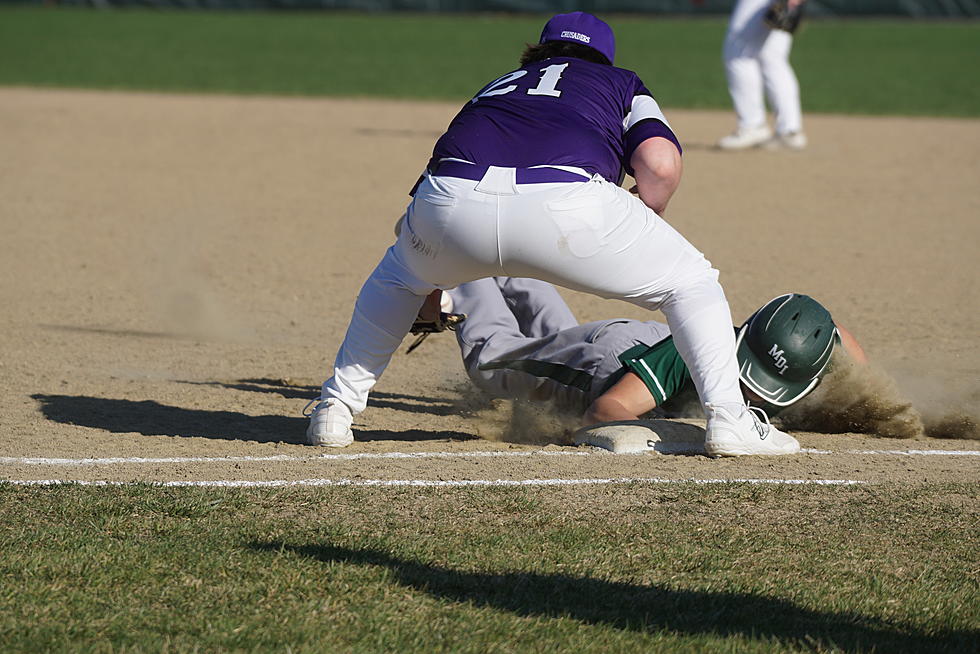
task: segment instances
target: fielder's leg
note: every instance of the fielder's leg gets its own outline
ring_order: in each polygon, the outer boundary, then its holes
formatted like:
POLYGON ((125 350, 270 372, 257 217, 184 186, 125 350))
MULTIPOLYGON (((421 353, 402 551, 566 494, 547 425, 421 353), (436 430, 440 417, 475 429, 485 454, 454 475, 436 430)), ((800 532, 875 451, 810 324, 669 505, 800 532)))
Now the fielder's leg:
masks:
POLYGON ((725 63, 726 76, 728 83, 728 87, 737 119, 737 125, 740 130, 747 133, 751 130, 762 131, 766 126, 766 114, 763 93, 763 78, 759 63, 754 57, 737 55, 730 57, 726 54, 725 63))
POLYGON ((763 144, 771 138, 772 133, 767 124, 763 90, 763 76, 758 57, 759 52, 770 30, 763 24, 762 17, 766 7, 766 0, 739 0, 731 17, 723 46, 723 59, 729 91, 737 118, 737 128, 734 133, 721 139, 717 145, 723 149, 736 150, 754 147, 763 144))
POLYGON ((789 60, 793 37, 786 31, 772 30, 759 53, 759 57, 766 93, 775 114, 775 126, 777 136, 785 146, 797 149, 805 148, 806 140, 802 135, 802 118, 799 83, 789 60))
POLYGON ((403 264, 393 246, 388 251, 362 287, 344 340, 336 357, 333 376, 326 380, 322 386, 321 399, 312 415, 307 434, 308 444, 342 447, 350 444, 354 440, 350 427, 353 415, 363 411, 367 403, 369 392, 389 363, 392 355, 408 332, 427 294, 432 290, 432 286, 414 277, 403 264))
MULTIPOLYGON (((353 415, 364 410, 370 391, 388 364, 392 355, 410 329, 426 296, 437 288, 448 288, 462 282, 498 272, 484 263, 486 270, 466 268, 472 257, 456 256, 453 249, 442 245, 447 225, 460 221, 470 226, 469 231, 480 225, 480 212, 459 216, 455 194, 473 182, 427 178, 419 186, 412 202, 396 228, 398 239, 372 273, 359 294, 348 331, 337 355, 333 376, 324 382, 320 401, 313 415, 307 435, 310 444, 344 446, 353 441, 350 425, 353 415)), ((477 242, 485 244, 483 258, 489 261, 495 260, 492 233, 477 242)), ((490 228, 493 216, 485 215, 483 222, 490 228)))

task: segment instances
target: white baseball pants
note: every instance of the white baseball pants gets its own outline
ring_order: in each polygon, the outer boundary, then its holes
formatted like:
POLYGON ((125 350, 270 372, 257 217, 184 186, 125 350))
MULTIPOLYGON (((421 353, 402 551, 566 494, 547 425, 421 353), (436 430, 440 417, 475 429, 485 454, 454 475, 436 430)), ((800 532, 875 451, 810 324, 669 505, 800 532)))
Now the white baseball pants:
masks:
POLYGON ((608 298, 618 298, 665 314, 679 352, 687 364, 702 402, 744 405, 739 386, 731 313, 717 274, 703 255, 660 217, 624 189, 597 176, 580 183, 515 184, 515 169, 491 167, 481 181, 429 176, 422 182, 406 212, 399 237, 367 280, 358 296, 349 329, 336 358, 334 375, 323 384, 323 396, 340 398, 355 414, 365 409, 369 392, 412 325, 425 296, 436 288, 449 289, 460 283, 491 276, 531 277, 608 298))
POLYGON ((768 98, 775 117, 776 133, 785 134, 802 131, 802 120, 799 85, 789 60, 793 36, 786 31, 769 29, 762 18, 772 0, 738 0, 731 17, 723 48, 723 56, 729 89, 740 128, 755 128, 766 124, 766 111, 764 95, 768 98))

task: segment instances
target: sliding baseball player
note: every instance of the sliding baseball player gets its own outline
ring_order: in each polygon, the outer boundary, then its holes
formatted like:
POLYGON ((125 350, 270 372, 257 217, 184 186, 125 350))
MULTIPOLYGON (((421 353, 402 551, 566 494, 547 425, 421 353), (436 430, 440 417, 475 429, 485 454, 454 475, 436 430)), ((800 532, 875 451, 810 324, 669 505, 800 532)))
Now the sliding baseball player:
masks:
MULTIPOLYGON (((468 282, 448 291, 455 320, 453 326, 469 378, 491 396, 549 401, 564 409, 581 412, 584 426, 607 421, 636 420, 658 407, 669 414, 673 408, 696 399, 690 373, 676 349, 668 325, 655 321, 610 319, 580 325, 553 285, 533 279, 500 277, 468 282)), ((767 302, 737 329, 737 354, 742 393, 753 410, 764 416, 763 420, 802 399, 816 388, 827 368, 834 350, 839 345, 858 362, 867 362, 863 350, 851 334, 837 323, 820 303, 806 295, 787 293, 767 302)))

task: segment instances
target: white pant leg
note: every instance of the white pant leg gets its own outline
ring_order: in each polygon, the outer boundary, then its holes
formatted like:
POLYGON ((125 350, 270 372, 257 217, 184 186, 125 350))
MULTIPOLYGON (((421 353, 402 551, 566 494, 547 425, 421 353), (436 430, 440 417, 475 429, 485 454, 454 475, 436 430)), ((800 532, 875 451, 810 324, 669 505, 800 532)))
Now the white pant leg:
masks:
MULTIPOLYGON (((741 129, 748 129, 762 127, 766 122, 766 111, 763 92, 764 87, 761 67, 756 57, 739 54, 729 54, 729 48, 726 42, 725 59, 725 69, 729 92, 737 120, 737 126, 741 129)), ((733 44, 730 50, 735 51, 741 50, 739 44, 733 44)))
POLYGON ((763 74, 758 55, 770 31, 762 21, 769 0, 738 0, 731 16, 723 46, 723 57, 729 91, 737 118, 739 128, 753 128, 760 127, 766 123, 766 110, 764 102, 763 74))
POLYGON ((787 134, 802 131, 802 117, 799 86, 797 78, 789 60, 793 38, 790 33, 780 30, 771 30, 758 55, 765 91, 775 115, 775 131, 780 134, 787 134))
POLYGON ((436 178, 429 178, 421 184, 398 229, 398 240, 388 251, 361 289, 345 338, 336 356, 333 375, 322 385, 322 397, 338 398, 356 414, 364 410, 370 392, 411 326, 427 294, 436 288, 451 288, 463 282, 500 273, 496 255, 495 225, 492 219, 495 203, 493 197, 480 195, 469 199, 464 213, 457 210, 457 200, 453 193, 475 183, 462 180, 450 180, 449 189, 436 178), (444 234, 450 226, 468 232, 472 247, 464 252, 444 243, 444 234))
POLYGON ((688 367, 699 396, 704 403, 721 404, 745 404, 739 383, 734 330, 729 306, 717 278, 717 270, 714 275, 701 278, 698 282, 680 288, 672 294, 660 308, 666 316, 679 354, 688 367))
POLYGON ((321 397, 334 397, 342 401, 355 413, 364 411, 370 391, 389 363, 391 357, 409 330, 426 295, 436 288, 452 288, 463 282, 501 274, 496 248, 496 197, 480 193, 469 193, 463 208, 458 196, 474 186, 476 182, 442 178, 427 178, 420 186, 401 221, 397 240, 362 287, 344 340, 336 357, 333 376, 324 381, 321 397), (466 248, 445 237, 447 233, 464 232, 466 248))
POLYGON ((333 376, 326 380, 322 387, 322 398, 334 397, 340 399, 356 414, 364 410, 370 391, 390 361, 392 355, 408 332, 426 296, 434 287, 414 276, 405 266, 396 247, 392 246, 364 284, 358 296, 348 330, 336 357, 333 376))

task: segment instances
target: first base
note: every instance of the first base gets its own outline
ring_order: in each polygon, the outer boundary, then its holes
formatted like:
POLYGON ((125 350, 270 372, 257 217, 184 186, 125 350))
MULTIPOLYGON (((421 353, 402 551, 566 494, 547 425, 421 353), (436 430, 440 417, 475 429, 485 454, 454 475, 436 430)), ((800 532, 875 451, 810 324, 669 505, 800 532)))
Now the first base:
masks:
POLYGON ((618 454, 645 452, 658 452, 664 454, 704 455, 704 429, 698 426, 681 422, 660 419, 604 423, 579 430, 574 436, 575 445, 588 445, 605 449, 618 454))

